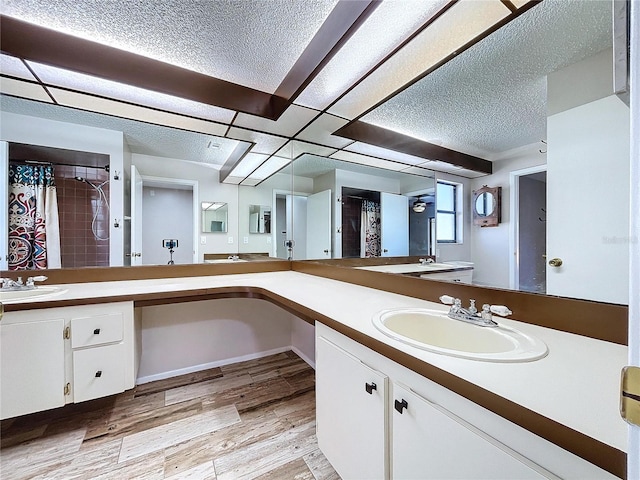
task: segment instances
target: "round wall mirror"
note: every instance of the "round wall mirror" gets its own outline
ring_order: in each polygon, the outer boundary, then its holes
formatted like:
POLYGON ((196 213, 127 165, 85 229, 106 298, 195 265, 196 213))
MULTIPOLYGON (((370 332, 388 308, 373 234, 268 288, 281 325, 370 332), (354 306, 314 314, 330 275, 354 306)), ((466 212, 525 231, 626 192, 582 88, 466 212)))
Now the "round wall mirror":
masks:
POLYGON ((475 208, 477 215, 484 217, 490 215, 493 211, 496 203, 493 194, 489 192, 484 192, 476 197, 475 204, 475 208))

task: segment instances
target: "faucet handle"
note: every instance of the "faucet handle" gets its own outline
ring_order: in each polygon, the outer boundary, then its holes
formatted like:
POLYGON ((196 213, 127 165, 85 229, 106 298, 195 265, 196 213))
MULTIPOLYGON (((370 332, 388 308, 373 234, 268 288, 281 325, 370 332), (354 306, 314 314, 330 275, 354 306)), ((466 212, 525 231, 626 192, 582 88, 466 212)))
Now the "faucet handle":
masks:
POLYGON ((491 305, 489 310, 493 313, 504 317, 512 314, 513 312, 507 307, 503 305, 491 305))
POLYGON ((468 310, 471 315, 475 315, 478 311, 475 305, 475 301, 474 299, 470 299, 470 306, 468 310))
POLYGON ((448 305, 453 305, 456 299, 455 298, 448 295, 443 295, 439 297, 439 299, 443 304, 448 305))

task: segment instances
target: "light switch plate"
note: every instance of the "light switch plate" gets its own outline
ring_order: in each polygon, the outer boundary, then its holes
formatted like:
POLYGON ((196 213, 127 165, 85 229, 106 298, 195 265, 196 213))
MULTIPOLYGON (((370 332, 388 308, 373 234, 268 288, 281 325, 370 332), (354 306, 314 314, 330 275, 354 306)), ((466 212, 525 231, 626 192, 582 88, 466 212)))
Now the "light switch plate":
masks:
POLYGON ((228 244, 233 244, 234 242, 233 236, 229 236, 228 239, 228 244))
POLYGON ((206 236, 201 236, 200 241, 201 245, 205 245, 207 242, 207 240, 206 236))

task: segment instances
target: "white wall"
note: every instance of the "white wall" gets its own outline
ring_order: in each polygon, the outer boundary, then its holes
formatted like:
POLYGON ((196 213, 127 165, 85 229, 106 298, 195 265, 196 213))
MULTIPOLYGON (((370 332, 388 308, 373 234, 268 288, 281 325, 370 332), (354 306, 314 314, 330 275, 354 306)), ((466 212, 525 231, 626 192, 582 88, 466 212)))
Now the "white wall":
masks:
POLYGON ((178 247, 174 249, 173 259, 176 264, 193 264, 193 190, 150 187, 143 187, 142 215, 142 238, 143 264, 150 265, 166 265, 170 258, 169 250, 163 247, 162 239, 178 239, 178 247))
POLYGON ((248 299, 221 299, 214 300, 148 307, 142 307, 142 355, 138 378, 138 384, 205 369, 293 349, 304 358, 314 359, 313 335, 314 328, 286 311, 264 300, 248 299))
MULTIPOLYGON (((205 253, 238 253, 238 186, 218 183, 219 173, 216 169, 183 160, 137 154, 132 154, 131 161, 138 169, 141 175, 177 179, 194 180, 198 182, 198 205, 202 202, 224 202, 228 204, 228 233, 202 233, 201 225, 198 226, 199 236, 206 238, 206 244, 198 244, 198 261, 202 263, 205 253), (230 237, 233 243, 229 243, 230 237)), ((197 215, 200 223, 201 215, 197 215)))
POLYGON ((470 180, 468 201, 469 217, 471 217, 472 191, 477 190, 484 185, 491 187, 502 187, 501 201, 502 205, 501 223, 496 227, 481 227, 469 223, 470 257, 474 264, 474 283, 504 288, 510 288, 510 258, 514 254, 510 246, 510 234, 513 224, 510 213, 511 208, 510 195, 510 172, 546 164, 546 155, 539 152, 541 144, 537 143, 505 153, 503 159, 493 162, 493 174, 475 179, 470 180))
POLYGON ((124 170, 124 134, 121 132, 50 120, 5 112, 0 112, 0 140, 19 143, 104 154, 109 155, 110 170, 109 199, 111 216, 110 233, 110 259, 112 267, 124 264, 124 200, 125 178, 122 174, 124 170), (114 179, 115 172, 121 173, 118 181, 114 179), (115 218, 119 220, 118 227, 113 226, 115 218))

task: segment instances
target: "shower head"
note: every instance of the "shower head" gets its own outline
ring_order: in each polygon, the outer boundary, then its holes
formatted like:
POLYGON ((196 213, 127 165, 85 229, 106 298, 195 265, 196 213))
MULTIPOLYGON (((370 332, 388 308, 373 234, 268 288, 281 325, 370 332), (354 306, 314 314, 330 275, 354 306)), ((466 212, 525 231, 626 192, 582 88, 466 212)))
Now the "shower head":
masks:
POLYGON ((74 177, 75 180, 81 182, 86 182, 86 179, 82 177, 78 176, 74 177))

